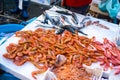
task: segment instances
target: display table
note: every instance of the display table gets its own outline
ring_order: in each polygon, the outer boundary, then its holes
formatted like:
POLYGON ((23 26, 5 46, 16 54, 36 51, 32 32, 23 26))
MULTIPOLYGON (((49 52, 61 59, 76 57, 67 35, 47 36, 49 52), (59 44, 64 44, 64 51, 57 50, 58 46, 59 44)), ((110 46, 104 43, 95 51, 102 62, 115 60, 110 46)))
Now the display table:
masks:
MULTIPOLYGON (((22 79, 23 80, 33 80, 35 79, 31 76, 31 72, 35 70, 37 70, 37 68, 32 64, 28 62, 27 61, 24 65, 20 66, 16 66, 12 61, 7 59, 3 57, 3 54, 6 53, 6 48, 9 44, 10 43, 17 43, 19 39, 20 38, 15 37, 15 35, 12 36, 12 37, 7 40, 4 44, 0 46, 0 68, 12 74, 18 78, 22 79)), ((83 32, 89 35, 87 36, 90 37, 90 38, 94 36, 95 36, 97 40, 102 42, 103 40, 103 38, 107 38, 112 41, 114 42, 117 40, 115 40, 118 35, 118 25, 111 23, 98 19, 97 19, 93 17, 91 17, 91 20, 94 21, 98 21, 102 24, 108 27, 110 29, 108 30, 104 29, 94 25, 91 25, 87 27, 82 29, 83 32)), ((37 26, 41 23, 38 21, 42 20, 42 16, 40 15, 38 18, 26 26, 23 30, 34 30, 36 29, 36 25, 37 26)), ((48 70, 49 71, 47 71, 43 74, 41 74, 37 75, 37 79, 40 80, 45 80, 47 74, 50 73, 52 75, 54 74, 52 73, 48 70)), ((114 77, 115 76, 113 74, 109 74, 111 75, 110 77, 111 79, 112 80, 118 80, 120 79, 118 75, 114 77), (111 76, 113 76, 112 79, 111 76)), ((80 22, 85 16, 78 14, 77 15, 80 22)), ((53 13, 55 12, 52 12, 50 11, 53 10, 58 8, 54 7, 49 11, 51 12, 49 12, 48 10, 49 13, 53 13)), ((51 80, 50 77, 49 80, 51 80)), ((51 14, 53 15, 55 14, 51 14)))

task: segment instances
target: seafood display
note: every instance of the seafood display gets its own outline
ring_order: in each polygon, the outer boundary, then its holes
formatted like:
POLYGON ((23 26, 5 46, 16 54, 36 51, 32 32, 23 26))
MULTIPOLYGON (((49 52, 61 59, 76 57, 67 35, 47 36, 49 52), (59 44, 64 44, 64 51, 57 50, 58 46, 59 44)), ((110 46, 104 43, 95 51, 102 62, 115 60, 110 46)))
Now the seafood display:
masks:
POLYGON ((52 28, 56 29, 56 34, 61 34, 66 30, 70 31, 71 33, 75 34, 76 31, 83 35, 87 36, 89 35, 85 33, 82 29, 83 29, 90 26, 91 25, 93 25, 100 28, 108 30, 110 29, 106 26, 100 23, 100 21, 92 21, 91 17, 89 14, 88 16, 86 15, 80 22, 80 20, 77 15, 76 13, 66 10, 65 11, 63 10, 64 11, 58 10, 54 10, 56 11, 51 10, 47 10, 43 13, 44 19, 40 21, 38 22, 40 22, 39 26, 41 27, 42 26, 45 28, 52 28), (53 12, 53 14, 57 14, 55 15, 51 15, 52 13, 50 14, 48 13, 53 12))
POLYGON ((114 68, 116 71, 115 71, 115 74, 119 74, 120 73, 120 50, 118 49, 117 46, 112 42, 108 40, 105 38, 103 44, 102 45, 96 45, 100 47, 103 47, 104 49, 101 49, 101 51, 104 51, 104 58, 101 57, 100 60, 102 62, 101 65, 103 65, 105 70, 109 68, 114 68), (103 45, 103 44, 105 44, 103 45))
MULTIPOLYGON (((64 31, 64 34, 60 34, 60 35, 55 34, 55 30, 53 29, 47 30, 40 28, 39 28, 34 31, 29 30, 25 31, 20 31, 16 32, 16 37, 20 37, 21 38, 18 42, 18 44, 13 43, 9 44, 6 48, 7 52, 3 56, 8 59, 13 60, 14 63, 18 66, 24 65, 28 60, 30 62, 40 70, 34 71, 31 73, 34 78, 36 79, 36 75, 42 73, 43 73, 49 68, 54 68, 50 71, 57 72, 56 70, 58 67, 58 72, 61 67, 64 66, 69 65, 67 66, 75 65, 73 66, 83 70, 83 66, 81 65, 85 64, 89 66, 93 63, 100 61, 101 62, 104 64, 104 68, 113 68, 118 67, 120 66, 119 62, 120 58, 119 60, 120 51, 117 48, 114 43, 111 42, 105 38, 103 43, 96 41, 95 37, 94 37, 90 39, 84 36, 79 36, 77 31, 76 30, 76 34, 72 34, 72 33, 68 31, 64 31), (58 57, 59 60, 57 62, 57 56, 59 55, 64 55, 65 57, 62 62, 58 57), (113 64, 110 66, 111 62, 113 64), (61 61, 61 63, 59 62, 61 61), (112 55, 114 56, 111 56, 112 55), (41 64, 43 65, 40 65, 41 64)), ((120 68, 117 68, 117 75, 119 72, 120 68)), ((62 73, 58 73, 57 74, 58 76, 62 73)), ((68 76, 66 73, 67 78, 70 73, 68 73, 68 76)), ((74 74, 72 75, 77 75, 78 73, 74 74)), ((90 80, 88 79, 82 79, 85 80, 90 80)), ((64 69, 63 71, 65 71, 64 69)))
MULTIPOLYGON (((107 76, 105 75, 107 70, 114 70, 115 74, 116 75, 120 74, 120 51, 117 47, 115 43, 111 41, 116 34, 114 30, 112 30, 113 28, 106 26, 101 23, 103 21, 94 20, 89 16, 80 17, 75 13, 71 12, 67 10, 48 10, 43 13, 42 18, 38 19, 31 26, 29 25, 24 29, 15 33, 14 37, 18 39, 16 44, 14 41, 13 41, 6 43, 1 47, 5 46, 2 53, 2 59, 0 60, 11 61, 10 65, 16 64, 13 66, 18 67, 22 66, 22 71, 26 67, 33 66, 29 69, 28 69, 29 76, 25 76, 28 75, 28 74, 21 74, 31 80, 33 79, 37 80, 41 79, 41 75, 45 73, 45 79, 42 78, 42 80, 105 80, 109 80, 109 75, 107 76), (98 64, 96 63, 100 63, 99 66, 101 68, 95 67, 97 68, 93 68, 94 64, 98 64), (112 38, 106 37, 112 34, 111 33, 111 32, 113 32, 112 38), (49 13, 49 11, 51 11, 56 14, 54 15, 50 15, 53 13, 49 13), (106 31, 105 36, 103 32, 103 31, 106 31), (100 28, 95 28, 98 27, 100 28), (25 65, 28 64, 27 66, 25 65), (54 75, 55 77, 52 76, 54 75)), ((18 73, 24 73, 24 70, 23 72, 18 70, 17 74, 18 73)), ((22 79, 25 80, 27 79, 22 79)))
POLYGON ((81 67, 83 63, 89 65, 93 62, 94 62, 98 61, 95 59, 97 58, 102 54, 96 54, 94 53, 95 51, 91 49, 89 50, 86 48, 92 48, 92 46, 88 46, 92 39, 88 39, 87 37, 83 37, 83 36, 80 37, 76 34, 74 34, 74 35, 67 31, 64 32, 64 35, 57 35, 53 32, 56 30, 50 30, 38 29, 33 32, 31 31, 20 31, 16 33, 16 36, 21 38, 18 43, 19 44, 14 44, 12 43, 6 48, 8 53, 7 53, 3 55, 5 58, 12 59, 15 64, 19 66, 24 64, 27 61, 29 61, 36 66, 40 70, 36 72, 34 71, 32 74, 35 79, 35 74, 40 73, 46 70, 49 67, 51 67, 55 65, 56 60, 56 56, 59 54, 65 55, 67 59, 66 65, 67 64, 74 63, 74 65, 81 67), (39 64, 43 64, 45 65, 41 67, 39 64), (82 42, 78 41, 81 40, 82 42), (69 35, 69 39, 68 37, 69 35), (42 71, 41 70, 42 67, 42 71), (89 55, 91 56, 88 56, 89 55))
MULTIPOLYGON (((44 18, 44 20, 42 21, 40 21, 40 26, 42 26, 48 28, 52 28, 57 29, 56 32, 57 34, 61 34, 66 30, 70 31, 71 33, 75 33, 75 31, 77 31, 82 34, 87 36, 88 35, 80 30, 86 26, 81 25, 83 26, 79 26, 78 23, 79 25, 79 21, 77 17, 76 13, 75 13, 68 11, 61 11, 57 10, 54 12, 60 13, 58 17, 58 15, 54 16, 52 16, 49 14, 48 13, 46 10, 43 14, 44 18), (68 15, 72 17, 70 20, 66 15, 68 15)), ((50 11, 49 9, 48 11, 50 11)))

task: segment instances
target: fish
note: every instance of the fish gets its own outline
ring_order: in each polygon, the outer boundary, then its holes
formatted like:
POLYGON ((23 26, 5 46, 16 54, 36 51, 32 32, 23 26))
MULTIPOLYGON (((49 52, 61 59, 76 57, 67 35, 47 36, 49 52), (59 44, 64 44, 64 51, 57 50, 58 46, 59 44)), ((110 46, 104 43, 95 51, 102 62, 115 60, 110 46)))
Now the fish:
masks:
POLYGON ((65 25, 61 26, 57 29, 55 33, 57 34, 61 34, 66 30, 74 34, 75 34, 75 29, 74 29, 69 25, 65 25))
POLYGON ((78 30, 79 28, 79 27, 71 25, 69 26, 71 27, 75 30, 78 30))
POLYGON ((85 16, 87 17, 83 18, 81 22, 80 21, 80 25, 83 29, 86 25, 84 24, 88 21, 91 21, 90 17, 85 16))
POLYGON ((54 25, 61 25, 60 17, 56 16, 54 18, 53 16, 54 25))
POLYGON ((80 23, 79 22, 79 21, 76 14, 73 12, 72 13, 72 19, 73 17, 72 21, 76 24, 80 23))
POLYGON ((55 12, 66 15, 71 15, 73 14, 69 11, 65 10, 64 11, 56 10, 55 12))
POLYGON ((76 30, 77 31, 82 34, 86 36, 87 36, 87 34, 81 31, 78 27, 70 25, 64 25, 59 27, 61 28, 57 30, 57 34, 61 34, 65 31, 63 30, 66 30, 74 34, 75 34, 76 30))
POLYGON ((54 25, 45 24, 41 22, 39 22, 41 23, 37 25, 34 27, 39 27, 48 28, 55 29, 59 29, 61 27, 54 25))
POLYGON ((74 34, 75 34, 75 29, 73 28, 69 25, 65 25, 60 27, 62 28, 74 34))
POLYGON ((77 31, 82 34, 87 36, 88 34, 85 33, 79 30, 77 31))
POLYGON ((87 36, 88 35, 80 30, 81 28, 82 30, 82 28, 70 25, 63 26, 64 28, 65 29, 66 29, 72 33, 75 34, 75 31, 77 31, 82 34, 87 36))
POLYGON ((70 25, 74 30, 82 34, 87 36, 88 35, 80 30, 84 27, 82 27, 74 26, 70 25))
POLYGON ((62 28, 58 28, 60 29, 57 29, 55 33, 59 35, 60 34, 61 34, 66 30, 62 28))
POLYGON ((61 26, 63 25, 63 21, 62 23, 60 16, 50 16, 48 13, 44 12, 45 19, 44 19, 43 23, 46 24, 44 23, 49 24, 48 22, 49 20, 52 25, 61 26))
MULTIPOLYGON (((61 14, 68 15, 72 16, 73 19, 71 20, 76 24, 78 24, 79 21, 75 13, 74 12, 66 11, 61 11, 57 10, 56 12, 61 14)), ((66 18, 67 17, 63 16, 64 17, 66 18)))
POLYGON ((47 23, 48 25, 48 20, 53 24, 55 25, 55 22, 51 16, 46 12, 44 12, 43 15, 45 16, 44 23, 47 23))
POLYGON ((72 25, 69 20, 68 17, 67 17, 63 15, 60 16, 60 17, 69 24, 72 25))

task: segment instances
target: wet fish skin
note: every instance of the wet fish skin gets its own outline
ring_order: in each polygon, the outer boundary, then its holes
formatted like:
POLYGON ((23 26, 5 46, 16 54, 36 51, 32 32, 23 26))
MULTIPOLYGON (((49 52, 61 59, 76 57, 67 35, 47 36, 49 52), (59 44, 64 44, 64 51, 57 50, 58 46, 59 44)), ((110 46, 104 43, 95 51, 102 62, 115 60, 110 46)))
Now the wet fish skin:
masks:
POLYGON ((75 34, 75 30, 71 27, 70 27, 68 28, 67 29, 67 30, 74 34, 75 34))
POLYGON ((72 27, 75 31, 78 30, 78 27, 71 25, 69 26, 72 27))
POLYGON ((60 34, 61 34, 66 30, 62 28, 58 28, 60 29, 57 29, 55 33, 59 35, 60 34))
POLYGON ((67 30, 73 33, 75 33, 75 31, 77 31, 82 34, 86 36, 89 35, 85 33, 80 30, 81 29, 83 29, 75 26, 70 25, 66 25, 65 28, 68 28, 67 30), (69 28, 69 27, 70 27, 71 28, 69 28))
POLYGON ((72 13, 72 17, 74 20, 72 21, 76 24, 78 24, 79 21, 76 14, 73 12, 72 13))
POLYGON ((45 20, 45 21, 48 20, 53 24, 55 25, 55 23, 51 16, 46 12, 44 12, 45 20))
POLYGON ((55 25, 59 25, 60 23, 60 18, 56 16, 56 17, 53 18, 54 23, 55 25))
POLYGON ((63 23, 61 22, 60 17, 57 16, 55 17, 52 16, 52 17, 47 13, 46 12, 44 13, 45 17, 44 23, 47 23, 48 25, 48 19, 50 21, 52 25, 62 26, 63 23))
POLYGON ((67 17, 63 15, 61 15, 61 18, 69 24, 72 25, 69 20, 68 17, 67 17))
POLYGON ((65 11, 56 10, 55 12, 66 15, 70 15, 72 14, 68 11, 67 10, 65 11))
POLYGON ((43 22, 41 23, 48 24, 48 22, 47 18, 45 14, 43 14, 44 16, 45 17, 43 22))
POLYGON ((75 29, 74 29, 69 25, 65 25, 60 27, 68 31, 69 31, 74 34, 75 34, 75 29))
POLYGON ((80 23, 81 28, 79 29, 86 27, 85 25, 86 21, 90 20, 91 21, 90 17, 85 17, 85 19, 84 17, 80 23))

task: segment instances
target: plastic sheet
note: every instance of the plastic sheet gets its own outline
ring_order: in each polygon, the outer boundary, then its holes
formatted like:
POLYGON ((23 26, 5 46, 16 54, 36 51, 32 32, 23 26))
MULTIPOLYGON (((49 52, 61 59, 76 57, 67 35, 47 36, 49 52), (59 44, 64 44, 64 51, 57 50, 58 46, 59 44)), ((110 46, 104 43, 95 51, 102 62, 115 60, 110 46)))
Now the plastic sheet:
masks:
POLYGON ((115 17, 116 19, 117 14, 120 9, 120 5, 119 0, 109 0, 106 6, 108 12, 110 17, 114 19, 115 17))
POLYGON ((118 13, 120 9, 120 5, 119 0, 103 0, 105 1, 100 1, 102 2, 98 4, 99 9, 104 12, 108 12, 110 17, 114 19, 116 18, 118 13))

